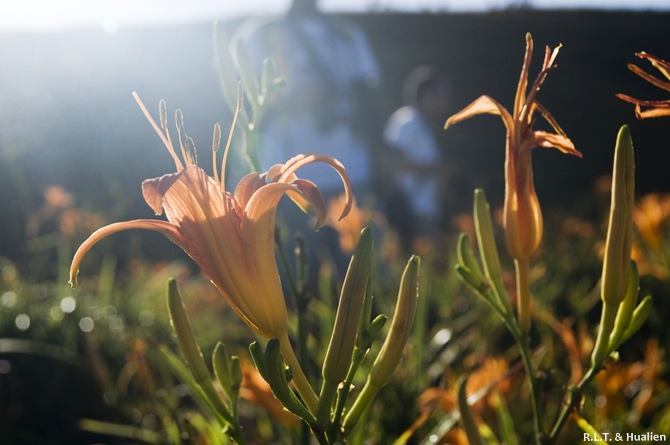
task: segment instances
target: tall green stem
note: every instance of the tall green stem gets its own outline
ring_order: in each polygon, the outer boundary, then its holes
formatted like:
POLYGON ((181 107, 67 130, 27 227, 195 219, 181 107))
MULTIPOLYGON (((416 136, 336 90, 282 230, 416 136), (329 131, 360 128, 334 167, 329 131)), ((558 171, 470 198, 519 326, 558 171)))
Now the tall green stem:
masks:
POLYGON ((540 440, 544 433, 542 422, 542 400, 535 373, 535 368, 532 359, 532 355, 528 341, 527 336, 522 334, 512 332, 516 340, 519 347, 527 378, 530 388, 532 394, 531 398, 531 402, 533 414, 534 432, 535 434, 534 443, 540 444, 540 440))
POLYGON ((530 331, 531 324, 530 307, 531 298, 529 272, 529 264, 528 260, 519 260, 515 260, 517 296, 517 305, 519 325, 522 333, 524 337, 527 337, 530 331))

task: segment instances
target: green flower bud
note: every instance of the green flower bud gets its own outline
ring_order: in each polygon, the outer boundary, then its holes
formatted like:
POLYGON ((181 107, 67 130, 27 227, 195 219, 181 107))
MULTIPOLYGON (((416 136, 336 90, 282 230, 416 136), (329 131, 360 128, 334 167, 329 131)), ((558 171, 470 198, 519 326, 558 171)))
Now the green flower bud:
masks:
POLYGON ((195 339, 176 281, 171 278, 168 282, 168 308, 172 327, 176 334, 181 349, 197 383, 201 384, 206 381, 210 381, 211 377, 210 373, 206 365, 201 351, 195 339))
POLYGON ((339 383, 345 380, 351 364, 352 354, 356 343, 371 265, 373 246, 372 234, 370 228, 364 228, 361 233, 356 249, 351 259, 342 289, 334 326, 322 370, 323 382, 317 410, 317 421, 324 426, 328 422, 332 402, 336 394, 339 383))
POLYGON ((419 256, 412 256, 408 262, 402 277, 396 306, 392 320, 390 330, 374 363, 364 386, 345 419, 342 427, 345 432, 350 431, 358 422, 361 416, 377 393, 389 380, 401 358, 404 347, 410 334, 416 309, 418 296, 418 280, 420 261, 419 256))
POLYGON ((272 391, 276 398, 286 409, 300 417, 312 426, 316 424, 316 420, 312 415, 305 405, 303 405, 291 389, 286 374, 286 366, 281 355, 280 345, 280 341, 276 339, 271 339, 268 343, 265 351, 264 358, 267 381, 270 386, 272 391))
POLYGON ((631 250, 632 228, 632 212, 634 204, 634 155, 632 141, 628 127, 624 125, 620 129, 617 139, 614 160, 612 192, 609 221, 602 275, 601 297, 604 302, 617 306, 625 297, 628 286, 631 250))
POLYGON ((475 282, 484 283, 484 276, 478 263, 470 246, 469 236, 465 233, 460 233, 457 244, 457 254, 459 263, 463 268, 467 269, 468 275, 472 276, 475 282))
POLYGON ((491 280, 497 280, 501 275, 501 270, 498 252, 493 232, 493 227, 490 214, 490 208, 483 189, 476 189, 474 196, 474 214, 475 226, 480 255, 484 268, 485 275, 491 280))
POLYGON ((365 228, 361 233, 358 244, 350 262, 341 293, 333 331, 323 365, 322 374, 326 382, 338 384, 346 378, 355 344, 370 271, 373 246, 373 237, 369 228, 365 228))
POLYGON ((238 357, 230 357, 227 352, 225 345, 219 341, 214 350, 212 358, 212 362, 215 374, 222 388, 230 400, 235 400, 238 396, 242 380, 241 368, 238 357), (234 371, 235 367, 238 369, 234 371))
POLYGON ((634 201, 634 157, 632 141, 628 127, 624 125, 620 129, 616 143, 614 160, 611 204, 609 222, 601 282, 601 298, 603 302, 600 325, 591 359, 593 368, 600 368, 610 353, 610 336, 614 328, 619 306, 624 299, 628 290, 630 277, 632 226, 632 213, 634 201))

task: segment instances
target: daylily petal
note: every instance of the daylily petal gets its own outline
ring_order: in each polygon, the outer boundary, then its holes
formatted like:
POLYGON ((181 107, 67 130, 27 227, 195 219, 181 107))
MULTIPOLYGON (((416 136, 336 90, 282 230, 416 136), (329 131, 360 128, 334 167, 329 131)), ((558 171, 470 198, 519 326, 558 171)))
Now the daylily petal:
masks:
POLYGON ((643 100, 639 100, 620 93, 615 96, 625 101, 636 105, 635 110, 637 119, 639 119, 670 116, 670 100, 661 101, 643 100), (648 107, 651 109, 642 111, 642 107, 648 107))
POLYGON ((523 108, 528 102, 526 97, 526 93, 528 82, 528 76, 530 65, 532 59, 533 41, 530 33, 526 33, 526 47, 522 69, 519 80, 515 96, 514 107, 513 112, 516 117, 520 116, 523 108))
POLYGON ((241 208, 244 209, 252 195, 259 189, 264 186, 267 185, 266 174, 254 173, 249 173, 242 178, 235 189, 234 198, 241 208))
POLYGON ((300 168, 309 164, 319 162, 324 163, 332 167, 338 173, 342 180, 345 192, 346 204, 339 219, 343 218, 350 212, 353 202, 353 195, 348 174, 342 164, 336 159, 327 155, 315 154, 309 154, 307 155, 298 155, 292 158, 284 164, 281 176, 275 181, 280 182, 287 182, 295 180, 295 172, 300 168))
POLYGON ((542 104, 535 100, 534 103, 535 108, 539 111, 544 119, 550 124, 557 134, 561 135, 567 138, 566 134, 559 125, 553 116, 542 104))
POLYGON ((663 60, 658 57, 648 53, 644 52, 639 52, 641 53, 636 53, 636 56, 649 60, 655 68, 656 67, 666 78, 670 79, 670 63, 663 60))
MULTIPOLYGON (((310 208, 309 201, 303 197, 300 193, 295 193, 291 191, 287 191, 287 196, 305 213, 310 215, 314 213, 314 210, 310 208)), ((286 169, 286 164, 275 164, 268 170, 267 175, 272 182, 278 182, 286 169)), ((282 182, 291 182, 298 179, 297 175, 294 172, 282 179, 282 182)))
POLYGON ((164 221, 150 220, 143 219, 124 222, 113 223, 97 230, 85 241, 80 246, 74 256, 70 270, 70 284, 75 288, 77 284, 77 277, 80 265, 86 253, 96 244, 104 238, 112 234, 122 231, 132 229, 141 229, 157 231, 161 233, 184 249, 185 241, 174 225, 164 221))
POLYGON ((670 106, 664 105, 664 106, 642 111, 638 104, 635 111, 636 115, 639 119, 650 118, 663 117, 670 116, 670 106))
MULTIPOLYGON (((326 205, 323 196, 315 184, 309 180, 301 179, 295 179, 290 184, 296 187, 301 192, 297 193, 289 191, 289 196, 296 196, 296 198, 300 198, 303 202, 307 203, 308 207, 301 207, 302 210, 307 213, 310 209, 316 217, 315 227, 317 230, 324 224, 326 217, 326 205)), ((297 203, 298 202, 295 198, 291 198, 297 203)))
POLYGON ((532 142, 534 146, 540 146, 546 148, 556 148, 563 153, 573 155, 582 158, 582 153, 575 149, 574 145, 570 139, 564 136, 538 130, 532 132, 532 142))
POLYGON ((444 129, 447 129, 451 126, 457 123, 479 114, 491 114, 501 116, 505 125, 509 131, 513 131, 514 126, 514 122, 512 117, 506 109, 495 100, 488 95, 481 96, 456 114, 452 115, 445 123, 444 129))
POLYGON ((161 215, 163 212, 163 196, 166 192, 179 177, 180 173, 175 173, 171 174, 167 174, 158 178, 143 180, 142 187, 143 197, 147 203, 154 211, 157 215, 161 215))
POLYGON ((670 91, 670 82, 663 81, 652 75, 646 72, 639 67, 633 64, 629 64, 628 68, 633 72, 655 86, 667 91, 670 91))

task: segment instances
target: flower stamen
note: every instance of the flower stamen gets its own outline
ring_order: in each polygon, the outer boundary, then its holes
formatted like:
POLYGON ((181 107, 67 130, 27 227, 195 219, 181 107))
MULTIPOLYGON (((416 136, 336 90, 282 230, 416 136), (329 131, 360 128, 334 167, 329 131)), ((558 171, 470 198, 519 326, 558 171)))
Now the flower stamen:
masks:
POLYGON ((242 108, 243 104, 244 90, 243 84, 240 80, 238 83, 238 94, 237 103, 230 130, 223 156, 221 168, 221 180, 220 182, 222 191, 226 192, 225 191, 225 174, 227 158, 229 150, 232 140, 233 132, 236 125, 237 120, 239 113, 242 108))
POLYGON ((172 157, 175 163, 176 169, 178 172, 184 169, 183 165, 176 153, 173 147, 167 128, 166 106, 164 100, 161 100, 159 106, 159 110, 161 126, 163 130, 158 126, 136 92, 131 93, 145 116, 157 133, 172 157))

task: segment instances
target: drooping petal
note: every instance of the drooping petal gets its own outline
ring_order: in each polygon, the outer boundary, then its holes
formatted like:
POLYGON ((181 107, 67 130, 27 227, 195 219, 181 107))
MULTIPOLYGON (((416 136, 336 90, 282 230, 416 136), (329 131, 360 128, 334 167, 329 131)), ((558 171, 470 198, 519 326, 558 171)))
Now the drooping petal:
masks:
POLYGON ((308 180, 302 179, 295 179, 290 184, 294 186, 299 192, 288 191, 287 194, 292 197, 293 201, 300 205, 299 203, 304 203, 307 205, 300 208, 306 213, 311 211, 316 218, 315 228, 318 230, 324 223, 327 215, 325 201, 322 194, 314 183, 308 180))
POLYGON ((451 126, 457 123, 479 114, 491 114, 501 116, 505 125, 509 131, 512 131, 514 127, 514 122, 512 117, 506 109, 494 99, 484 94, 474 101, 462 110, 450 117, 446 122, 444 128, 447 129, 451 126))
POLYGON ((70 270, 70 284, 75 288, 77 284, 77 277, 80 265, 86 253, 96 244, 103 239, 110 235, 121 231, 133 229, 139 229, 152 230, 161 233, 184 249, 185 241, 175 226, 165 221, 149 220, 143 219, 124 222, 113 223, 97 230, 80 246, 74 256, 70 270))
MULTIPOLYGON (((670 82, 663 81, 652 75, 646 72, 634 64, 629 64, 628 68, 633 72, 655 86, 670 92, 670 82)), ((644 57, 651 61, 652 65, 661 71, 661 72, 666 78, 670 79, 670 74, 667 69, 670 69, 670 65, 660 59, 645 53, 644 52, 644 57)))
POLYGON ((546 148, 555 148, 564 153, 573 155, 582 158, 582 153, 575 148, 573 142, 568 138, 564 136, 539 130, 528 132, 532 136, 522 142, 522 149, 531 148, 538 146, 546 148), (531 147, 527 147, 528 144, 531 147))
POLYGON ((670 100, 661 101, 643 100, 639 100, 620 93, 616 95, 618 98, 636 105, 635 110, 637 119, 661 117, 670 116, 670 100), (649 107, 650 109, 642 111, 642 107, 649 107))
POLYGON ((655 68, 657 68, 666 78, 670 80, 670 63, 663 60, 658 57, 648 53, 644 52, 639 52, 641 53, 636 53, 636 56, 649 60, 655 68))
POLYGON ((292 158, 284 164, 281 176, 275 181, 280 182, 287 182, 295 180, 295 172, 302 167, 315 162, 324 163, 332 167, 340 176, 342 180, 345 192, 346 204, 339 219, 343 218, 350 212, 353 201, 353 195, 348 174, 342 164, 336 159, 327 155, 315 154, 310 154, 306 155, 298 155, 292 158))

